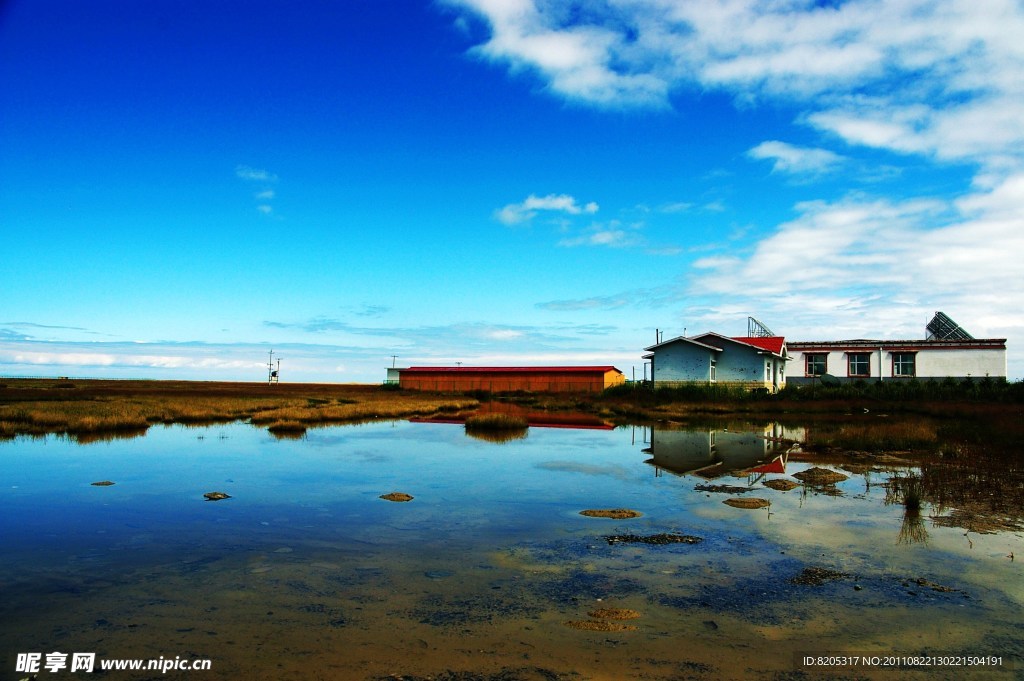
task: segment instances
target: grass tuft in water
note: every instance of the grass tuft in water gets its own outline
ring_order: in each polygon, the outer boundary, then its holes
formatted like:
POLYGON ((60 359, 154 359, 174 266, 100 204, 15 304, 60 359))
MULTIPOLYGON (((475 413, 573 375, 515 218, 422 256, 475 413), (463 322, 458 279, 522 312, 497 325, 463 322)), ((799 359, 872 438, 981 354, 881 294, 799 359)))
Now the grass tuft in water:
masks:
POLYGON ((924 491, 921 476, 915 473, 897 474, 891 476, 886 485, 886 504, 900 504, 910 511, 920 511, 922 506, 924 491))
POLYGON ((466 419, 465 426, 467 431, 519 431, 529 428, 527 420, 523 417, 509 414, 497 413, 491 414, 482 414, 471 416, 466 419))

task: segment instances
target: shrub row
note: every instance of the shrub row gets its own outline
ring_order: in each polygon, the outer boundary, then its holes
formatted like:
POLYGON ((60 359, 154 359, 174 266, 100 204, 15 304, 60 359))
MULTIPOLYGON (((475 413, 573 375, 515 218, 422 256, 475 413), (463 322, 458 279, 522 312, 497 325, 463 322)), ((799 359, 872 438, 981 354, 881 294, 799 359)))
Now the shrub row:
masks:
POLYGON ((773 394, 763 390, 754 390, 726 384, 695 383, 670 387, 652 387, 650 383, 629 383, 604 390, 603 397, 628 399, 642 406, 680 402, 737 402, 783 400, 830 400, 867 399, 889 401, 966 401, 1016 403, 1024 402, 1024 381, 1010 382, 1003 378, 986 377, 978 380, 948 378, 940 380, 903 379, 884 381, 856 381, 835 386, 817 385, 788 386, 773 394))

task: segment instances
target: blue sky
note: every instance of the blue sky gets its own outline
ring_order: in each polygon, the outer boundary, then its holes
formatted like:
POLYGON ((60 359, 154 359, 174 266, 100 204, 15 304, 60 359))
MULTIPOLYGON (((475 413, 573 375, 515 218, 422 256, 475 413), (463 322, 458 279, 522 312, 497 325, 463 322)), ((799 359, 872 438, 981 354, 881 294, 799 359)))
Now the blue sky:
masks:
POLYGON ((386 366, 433 364, 614 364, 630 375, 659 327, 669 336, 709 331, 742 336, 750 314, 789 339, 920 338, 934 311, 942 309, 976 337, 1008 337, 1010 377, 1024 377, 1024 81, 1024 7, 1010 0, 680 1, 612 0, 582 3, 509 0, 253 2, 10 0, 0 6, 0 218, 5 250, 0 276, 0 374, 261 380, 270 348, 282 359, 282 381, 382 381, 386 366))

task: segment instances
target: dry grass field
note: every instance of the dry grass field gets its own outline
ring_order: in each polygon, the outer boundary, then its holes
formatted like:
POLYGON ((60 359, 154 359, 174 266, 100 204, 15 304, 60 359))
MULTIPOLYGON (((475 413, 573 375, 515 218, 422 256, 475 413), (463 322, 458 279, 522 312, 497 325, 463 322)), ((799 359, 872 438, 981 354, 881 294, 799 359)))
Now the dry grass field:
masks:
POLYGON ((277 432, 300 432, 311 426, 386 418, 400 418, 457 412, 479 405, 475 398, 388 390, 379 386, 322 384, 278 384, 175 381, 137 381, 37 379, 6 379, 0 383, 0 436, 9 438, 18 435, 64 434, 80 439, 89 439, 105 434, 136 434, 157 423, 197 424, 236 421, 248 421, 277 432))
MULTIPOLYGON (((1021 402, 931 400, 793 399, 785 395, 751 399, 743 395, 689 396, 624 390, 590 394, 516 394, 492 397, 487 394, 442 394, 393 389, 375 384, 287 384, 175 381, 32 379, 0 379, 0 439, 23 435, 63 434, 83 441, 105 437, 142 434, 150 425, 162 423, 199 424, 238 421, 250 422, 282 436, 299 435, 314 426, 392 418, 466 416, 491 399, 500 399, 509 410, 550 413, 550 420, 571 412, 577 421, 581 412, 592 414, 603 421, 620 423, 659 422, 681 426, 734 419, 774 421, 808 426, 815 444, 850 449, 933 449, 940 443, 968 443, 1017 449, 1024 430, 1021 402)), ((479 415, 503 410, 501 406, 491 403, 479 415)))

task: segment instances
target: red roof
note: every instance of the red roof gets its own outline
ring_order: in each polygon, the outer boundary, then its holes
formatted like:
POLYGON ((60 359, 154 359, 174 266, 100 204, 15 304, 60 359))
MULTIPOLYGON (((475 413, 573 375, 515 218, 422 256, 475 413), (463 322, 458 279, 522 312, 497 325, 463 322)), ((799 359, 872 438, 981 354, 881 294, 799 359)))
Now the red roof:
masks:
POLYGON ((621 373, 615 366, 607 366, 555 366, 505 367, 412 367, 401 370, 405 372, 430 373, 549 373, 553 372, 562 373, 587 373, 615 371, 621 373))
POLYGON ((784 343, 784 337, 778 336, 771 336, 769 337, 733 337, 732 340, 738 341, 744 343, 766 350, 777 355, 781 355, 784 343))

